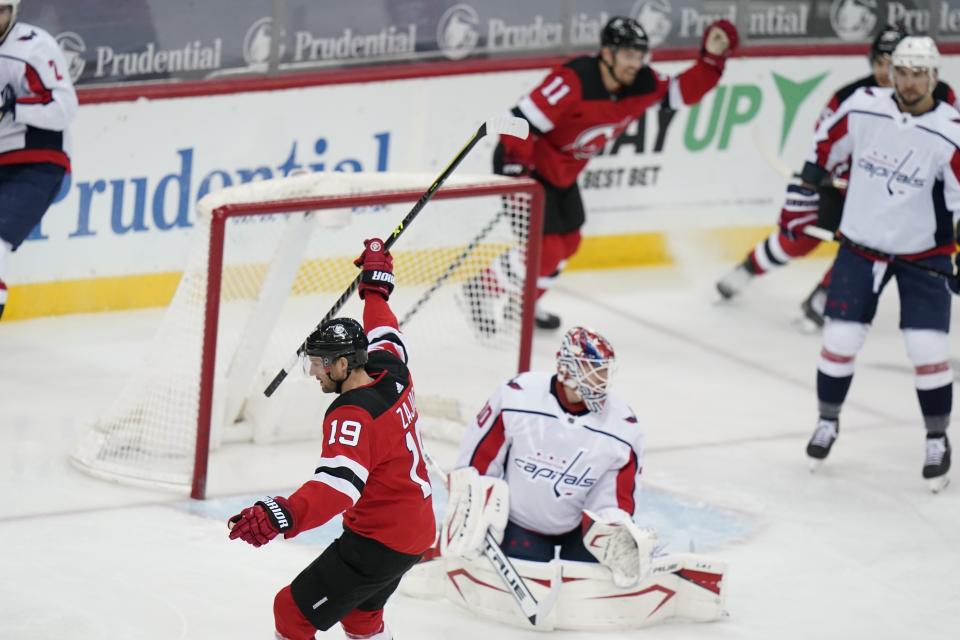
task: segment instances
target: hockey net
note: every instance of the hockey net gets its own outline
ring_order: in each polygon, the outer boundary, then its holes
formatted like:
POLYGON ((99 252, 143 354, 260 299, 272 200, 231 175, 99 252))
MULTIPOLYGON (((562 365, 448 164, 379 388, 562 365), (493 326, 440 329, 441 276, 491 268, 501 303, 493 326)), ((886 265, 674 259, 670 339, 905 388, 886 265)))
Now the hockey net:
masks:
MULTIPOLYGON (((83 430, 70 456, 78 467, 99 477, 138 484, 190 487, 193 498, 204 498, 209 451, 231 442, 271 443, 319 437, 324 412, 332 397, 321 392, 317 381, 295 370, 269 399, 262 394, 264 388, 358 274, 353 262, 366 238, 387 235, 432 182, 431 176, 389 173, 368 174, 318 173, 231 186, 199 202, 192 244, 180 284, 142 363, 108 409, 83 430)), ((391 300, 407 344, 420 413, 460 425, 475 414, 495 385, 529 365, 537 268, 541 234, 529 230, 542 228, 542 189, 532 180, 460 175, 447 181, 392 248, 397 284, 391 300), (499 284, 491 292, 491 272, 499 284)), ((354 296, 336 315, 361 318, 361 302, 354 296)))

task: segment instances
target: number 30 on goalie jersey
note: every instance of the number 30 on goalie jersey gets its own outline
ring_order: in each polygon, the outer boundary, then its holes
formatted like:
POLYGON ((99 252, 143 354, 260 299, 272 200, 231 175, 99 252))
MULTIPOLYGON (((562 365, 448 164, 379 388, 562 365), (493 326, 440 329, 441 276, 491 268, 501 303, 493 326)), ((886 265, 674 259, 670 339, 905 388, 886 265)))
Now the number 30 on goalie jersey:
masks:
MULTIPOLYGON (((411 375, 406 365, 406 354, 399 331, 391 326, 381 326, 367 332, 370 342, 367 370, 373 383, 344 392, 328 408, 324 421, 322 454, 313 478, 293 495, 308 498, 311 514, 329 519, 334 503, 344 512, 344 525, 356 533, 376 540, 396 551, 412 554, 422 553, 433 544, 436 528, 432 503, 432 491, 422 453, 422 445, 417 425, 418 417, 411 375)), ((306 529, 323 523, 307 521, 299 528, 306 529)))

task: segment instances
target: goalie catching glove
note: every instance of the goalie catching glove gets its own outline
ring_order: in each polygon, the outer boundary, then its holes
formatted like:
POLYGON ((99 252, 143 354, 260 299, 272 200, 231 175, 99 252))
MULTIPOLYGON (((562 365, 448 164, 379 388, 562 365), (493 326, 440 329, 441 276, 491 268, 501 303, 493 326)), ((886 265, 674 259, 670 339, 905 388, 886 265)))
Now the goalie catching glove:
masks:
POLYGON ((230 532, 229 536, 231 540, 238 538, 256 547, 264 545, 274 539, 278 534, 291 532, 294 528, 294 521, 292 512, 286 499, 280 496, 273 498, 267 497, 230 518, 228 525, 230 532))
POLYGON ((651 557, 657 546, 658 538, 654 530, 638 528, 624 513, 622 520, 611 517, 604 518, 589 511, 584 511, 586 519, 585 525, 584 544, 587 550, 596 557, 599 562, 611 570, 614 584, 618 587, 625 588, 634 586, 649 573, 651 566, 651 557))
POLYGON ((507 483, 501 479, 480 475, 474 467, 465 467, 452 471, 449 475, 449 500, 440 534, 440 548, 442 556, 455 556, 474 560, 484 553, 486 534, 488 529, 498 544, 502 541, 509 514, 509 489, 507 483))

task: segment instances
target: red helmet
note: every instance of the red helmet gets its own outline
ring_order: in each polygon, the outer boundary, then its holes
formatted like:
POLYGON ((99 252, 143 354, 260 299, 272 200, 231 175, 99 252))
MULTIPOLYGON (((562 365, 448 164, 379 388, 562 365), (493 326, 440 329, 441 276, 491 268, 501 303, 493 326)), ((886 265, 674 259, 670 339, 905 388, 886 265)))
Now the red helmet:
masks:
POLYGON ((613 347, 607 340, 597 333, 584 327, 574 327, 565 334, 557 354, 557 368, 559 380, 580 395, 590 411, 594 413, 600 413, 605 405, 610 378, 615 368, 616 362, 613 347))

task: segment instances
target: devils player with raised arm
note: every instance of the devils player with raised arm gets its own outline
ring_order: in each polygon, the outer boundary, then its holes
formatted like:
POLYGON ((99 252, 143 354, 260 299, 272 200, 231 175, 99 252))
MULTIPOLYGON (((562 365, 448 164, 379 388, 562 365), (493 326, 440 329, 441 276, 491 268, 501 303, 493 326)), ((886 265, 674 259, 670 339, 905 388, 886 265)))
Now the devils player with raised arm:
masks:
MULTIPOLYGON (((827 457, 838 437, 840 412, 853 378, 856 356, 863 345, 884 287, 895 277, 900 301, 900 322, 907 353, 915 369, 914 383, 925 429, 926 456, 921 473, 935 492, 945 486, 950 465, 950 445, 946 434, 952 409, 953 375, 949 360, 951 298, 941 279, 915 267, 922 266, 945 274, 953 271, 950 257, 955 251, 954 212, 960 211, 960 118, 955 108, 935 98, 940 55, 931 37, 907 37, 901 40, 892 54, 892 88, 861 87, 818 126, 813 149, 801 175, 805 189, 817 184, 842 162, 850 167, 850 179, 839 229, 842 238, 827 293, 822 345, 817 374, 819 421, 806 449, 814 468, 827 457)), ((960 282, 955 278, 948 283, 954 292, 960 292, 960 282)))
POLYGON ((287 538, 321 525, 342 512, 344 532, 310 565, 278 593, 273 604, 277 637, 288 640, 310 640, 340 621, 347 638, 390 640, 393 636, 383 621, 383 608, 404 574, 434 542, 436 531, 430 485, 422 453, 412 379, 407 366, 407 355, 397 321, 387 301, 394 287, 391 258, 380 239, 370 239, 357 263, 363 270, 358 292, 364 302, 363 326, 349 317, 327 320, 310 335, 305 343, 310 373, 320 382, 323 392, 338 394, 324 417, 322 453, 313 477, 288 497, 265 498, 231 518, 230 539, 241 539, 259 548, 281 533, 287 538))
POLYGON ((0 0, 0 317, 8 300, 5 281, 7 256, 17 250, 41 219, 59 191, 64 175, 71 167, 66 132, 77 110, 78 102, 62 52, 53 36, 38 27, 17 21, 21 0, 0 0))
MULTIPOLYGON (((538 298, 550 287, 579 246, 585 214, 577 179, 591 157, 595 156, 649 108, 658 104, 673 109, 697 103, 719 82, 727 58, 739 43, 736 28, 726 20, 716 21, 705 30, 699 58, 690 68, 675 77, 663 76, 648 65, 649 39, 641 25, 631 18, 614 17, 602 28, 600 53, 576 58, 556 68, 512 109, 512 115, 529 120, 531 136, 523 140, 502 135, 494 154, 494 171, 508 176, 531 176, 542 184, 546 193, 541 261, 539 267, 538 298)), ((495 334, 499 320, 494 316, 492 300, 518 288, 523 279, 523 261, 515 251, 499 256, 492 266, 466 284, 464 291, 473 324, 481 335, 495 334)), ((560 318, 537 307, 535 323, 541 329, 559 329, 560 318)))
MULTIPOLYGON (((547 562, 554 558, 557 548, 561 559, 604 563, 612 570, 615 583, 627 585, 636 582, 647 567, 656 536, 634 525, 643 461, 644 433, 630 406, 607 391, 616 360, 611 343, 594 331, 578 326, 565 333, 557 357, 557 372, 524 372, 499 387, 476 417, 476 424, 468 427, 460 449, 456 470, 451 476, 451 493, 443 530, 460 533, 461 538, 480 542, 483 538, 464 531, 473 525, 483 533, 489 529, 500 542, 506 555, 520 559, 547 562), (464 508, 461 503, 486 494, 493 490, 507 506, 482 504, 464 508)), ((466 558, 479 553, 478 549, 457 549, 466 558)))
MULTIPOLYGON (((770 236, 759 242, 733 270, 716 283, 717 289, 723 298, 731 298, 737 295, 756 277, 787 264, 792 260, 810 254, 820 243, 819 239, 806 235, 802 230, 808 225, 813 224, 834 231, 838 228, 846 190, 835 185, 835 181, 841 185, 849 178, 849 167, 841 162, 821 184, 816 186, 815 193, 797 184, 788 184, 786 201, 781 211, 778 227, 770 236)), ((901 26, 887 26, 874 38, 869 55, 871 74, 842 87, 832 96, 818 118, 818 124, 836 113, 843 102, 861 88, 881 87, 888 88, 892 86, 890 68, 891 56, 896 46, 907 34, 901 26)), ((815 326, 822 327, 824 322, 824 309, 831 273, 830 268, 801 304, 802 313, 815 326)), ((953 89, 939 79, 933 91, 934 99, 959 108, 960 103, 953 89)))

